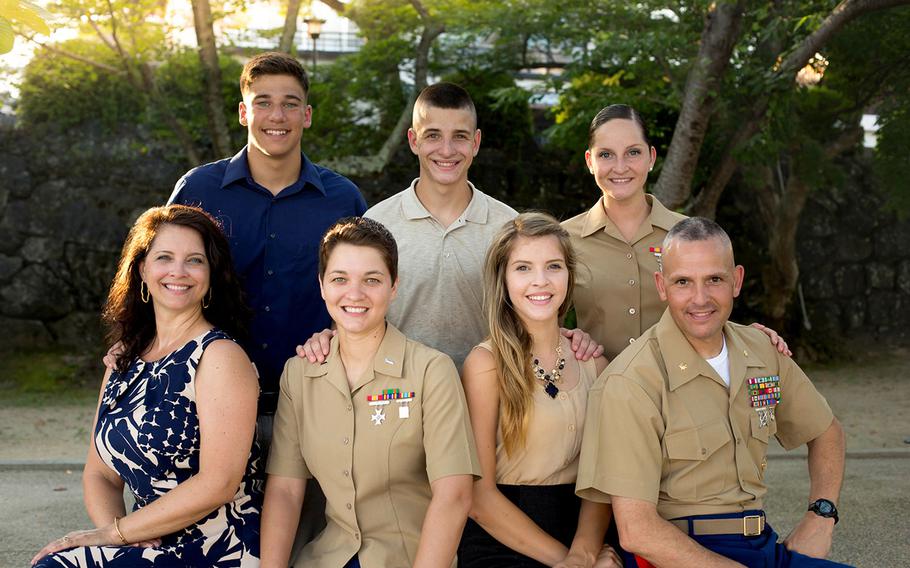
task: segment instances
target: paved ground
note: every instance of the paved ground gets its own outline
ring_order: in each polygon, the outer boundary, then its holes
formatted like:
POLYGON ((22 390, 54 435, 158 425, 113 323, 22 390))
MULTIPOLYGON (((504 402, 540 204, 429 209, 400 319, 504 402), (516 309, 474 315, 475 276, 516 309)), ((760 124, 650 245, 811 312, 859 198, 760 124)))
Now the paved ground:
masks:
MULTIPOLYGON (((850 364, 813 368, 809 373, 846 428, 849 454, 846 479, 840 507, 843 517, 836 530, 832 559, 862 567, 910 568, 910 532, 907 513, 910 509, 910 445, 903 441, 910 436, 910 390, 907 386, 910 350, 905 349, 850 364)), ((33 554, 49 541, 72 530, 90 525, 82 504, 81 463, 84 459, 93 404, 77 406, 46 405, 18 407, 0 405, 0 568, 24 568, 33 554)), ((768 477, 772 492, 766 504, 771 524, 784 537, 804 513, 808 488, 804 448, 788 455, 772 443, 768 477)))
MULTIPOLYGON (((843 518, 837 527, 832 559, 860 567, 904 568, 910 566, 910 546, 906 518, 910 503, 910 452, 849 459, 845 486, 840 505, 843 518)), ((88 527, 88 519, 83 509, 80 471, 57 469, 7 466, 0 474, 0 568, 25 568, 30 557, 47 542, 75 528, 88 527)), ((803 514, 808 488, 805 459, 775 457, 770 460, 768 475, 769 485, 775 489, 766 505, 773 527, 782 535, 786 535, 803 514)))

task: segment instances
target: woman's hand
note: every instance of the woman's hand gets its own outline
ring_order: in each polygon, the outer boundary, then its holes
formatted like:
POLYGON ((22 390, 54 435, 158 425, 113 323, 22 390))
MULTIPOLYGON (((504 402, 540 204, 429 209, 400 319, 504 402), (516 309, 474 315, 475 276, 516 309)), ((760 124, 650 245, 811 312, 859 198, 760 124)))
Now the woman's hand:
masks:
MULTIPOLYGON (((50 542, 31 559, 32 566, 46 555, 72 548, 87 546, 122 546, 113 524, 105 527, 87 530, 73 531, 61 538, 50 542)), ((161 546, 161 540, 156 538, 140 542, 132 543, 127 546, 142 547, 147 548, 161 546)))
POLYGON ((64 536, 49 543, 32 558, 31 563, 33 566, 40 559, 49 554, 72 548, 84 546, 95 546, 112 545, 120 542, 118 537, 115 532, 112 523, 110 526, 101 528, 71 532, 64 536))
POLYGON ((594 564, 594 568, 622 568, 623 564, 620 556, 617 551, 605 543, 594 564))

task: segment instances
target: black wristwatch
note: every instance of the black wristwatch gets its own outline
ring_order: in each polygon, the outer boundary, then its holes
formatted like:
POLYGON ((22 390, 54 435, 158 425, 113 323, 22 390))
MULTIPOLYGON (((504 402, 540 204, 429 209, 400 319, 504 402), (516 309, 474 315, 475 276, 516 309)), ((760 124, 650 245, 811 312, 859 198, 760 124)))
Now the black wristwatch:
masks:
POLYGON ((836 525, 839 519, 837 508, 832 501, 821 498, 809 504, 808 511, 812 511, 817 515, 827 518, 833 518, 836 525))

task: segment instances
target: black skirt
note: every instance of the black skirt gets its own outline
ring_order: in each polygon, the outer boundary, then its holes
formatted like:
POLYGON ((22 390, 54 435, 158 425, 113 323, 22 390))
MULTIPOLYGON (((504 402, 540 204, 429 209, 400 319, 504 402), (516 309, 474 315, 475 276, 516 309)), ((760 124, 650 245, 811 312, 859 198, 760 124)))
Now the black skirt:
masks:
MULTIPOLYGON (((501 493, 513 503, 544 531, 569 548, 576 532, 581 501, 575 494, 574 484, 543 486, 497 485, 501 493)), ((544 565, 505 546, 491 536, 473 520, 468 519, 458 550, 458 568, 538 568, 544 565)))

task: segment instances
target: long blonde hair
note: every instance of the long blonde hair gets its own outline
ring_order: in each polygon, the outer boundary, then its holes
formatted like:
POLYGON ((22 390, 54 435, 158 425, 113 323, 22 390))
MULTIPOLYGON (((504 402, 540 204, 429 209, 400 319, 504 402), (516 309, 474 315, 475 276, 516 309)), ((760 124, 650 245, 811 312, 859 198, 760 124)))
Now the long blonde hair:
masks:
POLYGON ((576 256, 568 233, 553 216, 539 212, 526 212, 507 222, 494 238, 486 255, 483 279, 484 287, 484 313, 490 334, 490 342, 497 369, 500 405, 499 426, 507 454, 524 447, 527 428, 531 413, 535 381, 531 367, 531 337, 511 303, 506 284, 506 274, 509 257, 518 237, 537 238, 551 235, 557 237, 564 255, 568 272, 568 283, 566 297, 559 309, 559 318, 563 317, 571 305, 571 298, 575 280, 576 256))

